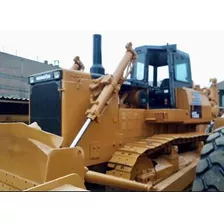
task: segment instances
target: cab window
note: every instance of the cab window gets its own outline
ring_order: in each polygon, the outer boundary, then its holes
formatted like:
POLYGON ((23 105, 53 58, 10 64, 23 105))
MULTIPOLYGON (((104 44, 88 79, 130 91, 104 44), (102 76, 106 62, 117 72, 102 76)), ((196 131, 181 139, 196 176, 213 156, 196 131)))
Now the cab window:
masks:
POLYGON ((136 79, 139 80, 143 80, 144 76, 144 63, 138 62, 137 62, 137 68, 136 79))
POLYGON ((142 81, 144 79, 145 65, 145 57, 146 57, 144 53, 140 53, 139 55, 138 53, 138 62, 136 63, 135 72, 135 78, 140 81, 142 81))
POLYGON ((161 82, 165 79, 168 79, 169 77, 169 69, 167 64, 166 66, 162 66, 157 68, 157 75, 158 79, 157 77, 158 82, 158 86, 160 86, 161 82))
POLYGON ((188 72, 187 65, 186 63, 179 63, 181 64, 176 64, 175 67, 175 77, 177 81, 185 82, 189 82, 189 76, 188 72))

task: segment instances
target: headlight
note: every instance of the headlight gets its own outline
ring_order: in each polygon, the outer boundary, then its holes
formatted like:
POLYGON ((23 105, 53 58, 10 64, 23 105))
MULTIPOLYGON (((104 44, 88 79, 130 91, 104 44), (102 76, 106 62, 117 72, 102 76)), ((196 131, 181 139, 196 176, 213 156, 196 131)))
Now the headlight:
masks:
POLYGON ((60 73, 61 72, 57 71, 55 72, 54 73, 54 78, 56 79, 60 78, 60 73))
POLYGON ((34 83, 34 77, 30 77, 29 80, 30 83, 34 83))

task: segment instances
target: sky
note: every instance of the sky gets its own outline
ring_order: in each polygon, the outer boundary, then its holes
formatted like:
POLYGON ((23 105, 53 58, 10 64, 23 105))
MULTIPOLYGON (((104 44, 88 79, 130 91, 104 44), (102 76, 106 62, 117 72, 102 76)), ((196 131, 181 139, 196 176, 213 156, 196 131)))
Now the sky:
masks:
POLYGON ((73 62, 73 57, 79 55, 86 68, 85 71, 89 72, 92 63, 93 33, 102 34, 102 59, 103 65, 107 73, 112 73, 123 56, 125 52, 125 44, 129 42, 133 42, 133 47, 137 47, 143 45, 163 45, 167 43, 172 44, 177 44, 178 49, 190 54, 191 59, 192 75, 194 82, 204 87, 209 85, 209 79, 215 77, 217 78, 219 82, 224 80, 224 70, 223 65, 224 57, 222 56, 224 51, 224 31, 137 31, 104 31, 98 30, 94 31, 26 31, 0 31, 0 50, 9 53, 35 60, 43 61, 47 60, 51 63, 55 60, 59 60, 61 66, 65 68, 70 68, 73 62))
POLYGON ((36 60, 42 61, 47 60, 51 62, 59 59, 61 67, 68 68, 72 65, 74 56, 79 55, 85 66, 87 72, 92 64, 92 35, 95 33, 102 34, 102 51, 103 65, 107 73, 113 73, 122 56, 125 52, 125 43, 132 42, 134 47, 145 45, 163 45, 167 43, 176 44, 179 49, 190 54, 191 60, 192 74, 194 82, 203 86, 209 85, 209 79, 215 77, 220 81, 224 81, 223 55, 224 50, 223 9, 223 0, 215 0, 211 1, 207 0, 196 1, 190 0, 182 4, 179 0, 161 0, 153 1, 149 0, 127 1, 84 0, 80 1, 76 0, 65 0, 61 1, 49 0, 35 0, 31 1, 27 0, 8 0, 1 4, 2 10, 0 16, 1 21, 0 34, 0 51, 3 51, 36 60))

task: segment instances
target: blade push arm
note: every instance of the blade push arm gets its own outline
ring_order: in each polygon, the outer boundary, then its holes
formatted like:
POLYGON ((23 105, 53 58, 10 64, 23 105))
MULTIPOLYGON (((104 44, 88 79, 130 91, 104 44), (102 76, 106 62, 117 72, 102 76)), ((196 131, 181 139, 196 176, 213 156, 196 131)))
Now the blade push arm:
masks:
POLYGON ((96 84, 91 85, 90 88, 92 90, 96 89, 97 87, 102 90, 97 94, 96 95, 96 100, 92 100, 92 106, 86 113, 88 118, 92 120, 96 119, 94 118, 99 118, 108 104, 113 95, 119 91, 122 84, 125 80, 127 78, 127 74, 124 78, 123 75, 124 71, 129 64, 136 58, 136 54, 132 48, 132 44, 130 43, 126 45, 126 49, 127 49, 126 53, 115 71, 112 76, 108 74, 104 76, 103 76, 96 81, 96 84))
POLYGON ((120 87, 122 84, 126 79, 131 71, 131 68, 123 78, 123 74, 127 66, 130 68, 131 65, 136 58, 136 52, 133 50, 131 42, 126 45, 126 52, 124 56, 118 66, 113 75, 109 75, 103 76, 102 77, 98 79, 98 83, 96 83, 90 86, 90 89, 94 89, 100 87, 101 91, 96 94, 95 96, 96 100, 92 100, 92 107, 86 112, 87 116, 87 119, 85 123, 72 143, 70 147, 72 147, 76 146, 79 141, 91 122, 92 121, 97 118, 98 119, 102 114, 105 109, 109 103, 110 100, 117 91, 119 91, 120 87))

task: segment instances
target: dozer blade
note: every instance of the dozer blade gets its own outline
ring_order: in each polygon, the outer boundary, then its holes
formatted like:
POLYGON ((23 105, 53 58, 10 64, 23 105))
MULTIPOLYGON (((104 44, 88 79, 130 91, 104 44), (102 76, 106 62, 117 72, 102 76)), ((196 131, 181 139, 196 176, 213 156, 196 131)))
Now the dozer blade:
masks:
POLYGON ((78 174, 70 174, 69 175, 59 178, 56 179, 39 185, 35 187, 30 188, 24 191, 86 191, 83 186, 83 181, 78 174))
POLYGON ((68 148, 59 148, 64 140, 60 137, 53 134, 42 131, 38 125, 36 124, 27 125, 23 123, 5 123, 0 125, 0 191, 24 191, 28 189, 33 191, 58 190, 72 189, 68 186, 72 185, 73 189, 85 189, 84 180, 84 155, 83 151, 80 147, 68 148))

